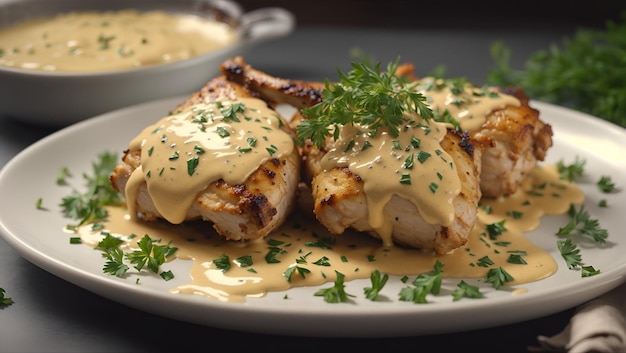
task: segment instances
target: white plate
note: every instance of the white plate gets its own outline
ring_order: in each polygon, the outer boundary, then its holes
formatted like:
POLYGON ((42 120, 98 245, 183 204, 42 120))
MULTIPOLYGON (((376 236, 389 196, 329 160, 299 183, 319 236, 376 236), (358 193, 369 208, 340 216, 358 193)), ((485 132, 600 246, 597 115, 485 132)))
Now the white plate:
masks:
MULTIPOLYGON (((453 302, 450 296, 435 298, 427 304, 415 304, 396 300, 399 289, 406 286, 396 278, 386 285, 381 294, 388 300, 374 302, 358 297, 349 303, 330 304, 312 294, 318 288, 300 288, 289 290, 289 300, 284 299, 285 293, 274 293, 242 303, 219 302, 204 297, 168 293, 168 289, 185 281, 178 275, 173 283, 147 277, 138 286, 134 280, 122 279, 102 273, 103 260, 100 253, 86 246, 71 245, 62 229, 68 222, 56 205, 69 191, 54 184, 61 167, 66 167, 77 176, 84 172, 91 173, 91 164, 99 153, 106 151, 121 153, 135 134, 185 98, 179 97, 140 105, 109 113, 63 129, 28 147, 6 164, 0 173, 0 231, 7 242, 26 259, 55 275, 109 299, 148 312, 179 320, 222 328, 275 334, 309 336, 379 337, 418 335, 459 331, 497 326, 537 318, 573 307, 614 288, 626 280, 626 242, 623 231, 626 227, 626 198, 623 193, 601 194, 594 183, 602 176, 609 175, 621 189, 626 186, 626 130, 591 116, 560 107, 539 102, 531 103, 541 111, 541 116, 554 127, 554 147, 549 151, 547 163, 554 163, 561 159, 570 164, 576 156, 586 160, 584 177, 580 184, 587 197, 585 208, 609 233, 607 248, 582 248, 583 260, 601 271, 599 275, 583 278, 578 271, 568 270, 555 247, 555 231, 566 222, 568 216, 544 218, 541 227, 528 235, 535 243, 549 251, 557 260, 559 268, 556 274, 544 280, 523 285, 529 292, 514 296, 507 290, 489 291, 484 299, 470 299, 453 302), (36 202, 40 197, 49 211, 36 210, 36 202), (597 203, 602 197, 608 201, 609 208, 598 208, 597 203)), ((346 288, 347 293, 361 293, 370 280, 348 282, 346 288)), ((173 261, 171 269, 179 274, 189 268, 185 261, 173 261)))

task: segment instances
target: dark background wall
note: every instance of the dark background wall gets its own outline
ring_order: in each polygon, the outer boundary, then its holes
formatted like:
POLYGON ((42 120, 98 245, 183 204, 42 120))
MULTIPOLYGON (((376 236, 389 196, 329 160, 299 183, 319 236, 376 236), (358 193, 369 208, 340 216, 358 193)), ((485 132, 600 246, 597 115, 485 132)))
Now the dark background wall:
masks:
POLYGON ((439 0, 423 1, 395 0, 366 1, 350 0, 239 0, 246 11, 269 6, 278 6, 291 10, 297 17, 299 25, 310 26, 357 26, 407 28, 491 29, 501 27, 524 29, 539 26, 546 28, 555 27, 604 27, 607 20, 620 21, 620 14, 626 10, 626 0, 558 1, 545 0, 509 1, 443 1, 439 0))

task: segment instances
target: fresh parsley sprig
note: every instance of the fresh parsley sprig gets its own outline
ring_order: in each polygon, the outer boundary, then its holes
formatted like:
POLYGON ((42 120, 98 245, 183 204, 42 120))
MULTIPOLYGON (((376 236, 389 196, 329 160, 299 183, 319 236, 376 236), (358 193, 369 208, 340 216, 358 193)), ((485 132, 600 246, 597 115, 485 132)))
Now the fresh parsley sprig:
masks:
MULTIPOLYGON (((104 207, 110 205, 119 205, 122 201, 122 195, 114 189, 109 180, 110 175, 118 161, 116 153, 104 152, 99 154, 97 160, 92 163, 92 170, 91 174, 84 173, 83 177, 86 182, 87 189, 84 193, 74 189, 69 195, 62 198, 60 205, 65 216, 74 220, 78 220, 78 226, 93 221, 106 219, 107 213, 104 207)), ((67 178, 71 175, 68 170, 64 168, 60 177, 57 178, 57 184, 67 184, 67 178)))
POLYGON ((125 253, 119 246, 125 241, 107 233, 103 239, 97 244, 96 249, 103 251, 103 257, 107 260, 104 266, 103 272, 118 277, 124 277, 130 268, 125 262, 126 259, 132 264, 137 271, 142 271, 145 266, 151 271, 159 275, 166 281, 175 277, 171 271, 161 271, 160 266, 166 262, 167 258, 171 257, 179 249, 168 244, 158 244, 160 240, 151 238, 147 234, 136 243, 140 249, 125 253))
POLYGON ((8 306, 13 304, 15 302, 11 299, 13 298, 7 297, 5 295, 5 290, 2 288, 0 288, 0 308, 8 306))
MULTIPOLYGON (((604 229, 600 228, 598 220, 592 219, 582 204, 577 210, 575 205, 571 204, 568 213, 570 219, 568 223, 557 231, 557 235, 562 236, 569 236, 572 232, 577 232, 585 237, 590 239, 599 244, 604 244, 608 236, 608 231, 604 229)), ((590 277, 601 272, 590 265, 583 266, 582 256, 578 247, 570 238, 557 239, 557 247, 562 257, 570 269, 581 268, 581 277, 590 277)))
POLYGON ((364 287, 364 293, 366 298, 372 301, 376 300, 380 292, 387 282, 389 278, 388 274, 381 274, 379 270, 375 270, 370 277, 371 283, 371 287, 364 287))
POLYGON ((489 270, 485 281, 492 284, 493 288, 499 289, 507 283, 513 281, 514 279, 505 269, 501 267, 497 267, 489 270))
POLYGON ((570 238, 557 240, 557 247, 562 257, 565 261, 567 266, 571 269, 580 266, 582 263, 582 257, 580 253, 580 250, 574 242, 570 238))
POLYGON ((332 287, 320 289, 314 293, 314 296, 322 296, 326 302, 330 303, 334 303, 347 302, 349 297, 355 297, 345 291, 345 286, 344 281, 345 275, 335 270, 336 275, 336 279, 332 287))
POLYGON ((600 191, 604 193, 610 193, 616 190, 616 184, 611 180, 613 179, 609 176, 601 176, 599 180, 595 183, 600 191))
POLYGON ((457 288, 452 292, 453 301, 457 301, 464 297, 475 299, 484 297, 480 290, 479 286, 472 285, 462 280, 457 284, 457 288))
POLYGON ((177 247, 169 246, 172 244, 158 244, 160 240, 152 238, 146 234, 137 243, 139 249, 126 254, 127 259, 131 262, 138 271, 141 271, 145 266, 153 272, 155 273, 159 273, 159 266, 165 263, 166 259, 173 255, 178 249, 177 247))
POLYGON ((415 82, 410 82, 407 78, 396 75, 399 60, 388 63, 386 71, 382 72, 380 62, 373 67, 367 62, 353 62, 351 71, 344 73, 338 69, 340 79, 339 83, 331 84, 329 80, 325 80, 325 88, 322 102, 311 107, 300 110, 307 117, 296 128, 296 133, 300 142, 309 139, 320 148, 328 136, 338 139, 340 127, 344 125, 357 124, 374 134, 381 128, 387 129, 392 136, 397 137, 401 125, 407 122, 406 112, 418 115, 427 120, 433 118, 433 113, 429 106, 425 103, 426 97, 414 89, 415 82))
POLYGON ((557 247, 561 255, 569 269, 573 269, 580 268, 581 272, 581 277, 590 277, 599 274, 601 271, 597 269, 590 265, 584 265, 580 251, 577 245, 570 239, 566 238, 557 240, 557 247))
POLYGON ((598 219, 592 219, 582 204, 577 210, 575 205, 571 204, 568 210, 568 214, 570 218, 569 222, 563 227, 559 228, 556 235, 565 236, 569 235, 573 232, 576 231, 597 243, 604 244, 608 236, 608 231, 600 227, 598 219))
POLYGON ((587 161, 576 156, 574 161, 570 164, 565 163, 562 159, 556 162, 556 166, 559 173, 559 179, 566 180, 571 182, 578 178, 582 176, 584 172, 584 167, 587 161))
POLYGON ((418 304, 427 303, 427 299, 426 298, 428 294, 438 295, 441 288, 443 277, 443 264, 437 259, 431 272, 418 275, 412 283, 414 287, 406 287, 401 289, 399 296, 399 300, 404 301, 411 301, 418 304))

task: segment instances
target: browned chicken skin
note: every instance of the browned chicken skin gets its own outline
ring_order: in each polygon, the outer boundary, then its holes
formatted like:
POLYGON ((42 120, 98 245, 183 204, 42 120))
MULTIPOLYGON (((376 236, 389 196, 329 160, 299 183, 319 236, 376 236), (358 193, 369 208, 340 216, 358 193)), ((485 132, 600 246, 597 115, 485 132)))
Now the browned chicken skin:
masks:
POLYGON ((285 79, 274 77, 255 69, 245 62, 242 57, 236 57, 225 61, 222 65, 222 71, 227 79, 251 90, 258 93, 259 96, 273 104, 281 103, 290 105, 299 108, 309 107, 322 101, 322 93, 324 89, 324 83, 302 81, 285 79))
MULTIPOLYGON (((501 92, 516 97, 521 103, 519 107, 507 106, 489 113, 485 122, 479 129, 469 132, 472 137, 482 145, 486 147, 482 155, 481 186, 483 197, 495 198, 512 194, 539 161, 544 161, 548 149, 552 146, 552 127, 540 119, 538 111, 529 105, 529 98, 520 87, 506 87, 500 89, 501 92)), ((319 82, 307 82, 277 78, 255 69, 246 63, 240 56, 226 62, 227 70, 237 73, 226 73, 227 77, 257 92, 262 92, 264 97, 271 97, 272 102, 290 104, 298 108, 305 108, 321 102, 324 84, 319 82)), ((415 80, 414 66, 410 63, 399 64, 396 74, 415 80)), ((296 125, 301 116, 296 115, 296 119, 291 125, 296 125)))
POLYGON ((482 160, 481 188, 484 197, 496 198, 513 194, 525 178, 535 167, 538 161, 544 161, 548 149, 552 146, 552 137, 553 133, 550 125, 543 122, 539 117, 539 111, 529 106, 529 99, 520 88, 508 88, 500 90, 520 99, 521 106, 508 106, 489 113, 485 122, 477 131, 469 131, 473 138, 488 146, 483 153, 482 160))
MULTIPOLYGON (((454 158, 462 190, 453 202, 455 213, 452 224, 446 225, 426 223, 413 203, 395 194, 385 207, 385 212, 399 220, 393 227, 393 239, 395 243, 441 254, 454 250, 466 242, 477 216, 478 203, 481 197, 498 197, 512 194, 538 161, 543 160, 552 143, 551 127, 540 120, 538 111, 529 106, 527 97, 520 89, 509 88, 501 90, 520 99, 520 106, 507 106, 489 113, 485 122, 478 130, 461 133, 449 129, 440 146, 454 158)), ((319 163, 331 144, 318 148, 306 140, 293 154, 282 159, 269 161, 251 176, 245 184, 230 186, 218 180, 200 195, 188 214, 188 219, 203 219, 213 222, 219 233, 230 239, 255 239, 263 236, 281 222, 292 209, 295 193, 305 193, 297 200, 333 233, 340 234, 348 227, 380 237, 368 223, 363 180, 346 167, 323 171, 319 163)), ((248 65, 241 56, 224 61, 221 68, 223 75, 212 80, 173 110, 183 109, 199 101, 210 101, 221 97, 234 98, 243 96, 261 98, 273 109, 282 103, 298 108, 290 123, 292 129, 305 117, 298 110, 321 102, 325 84, 320 82, 308 82, 273 77, 248 65)), ((127 153, 110 180, 121 193, 129 174, 139 163, 136 153, 127 153)), ((159 218, 145 191, 138 201, 140 211, 145 219, 159 218)), ((402 64, 398 69, 398 74, 414 78, 413 64, 402 64)))
MULTIPOLYGON (((466 242, 476 219, 477 207, 481 194, 479 186, 480 160, 482 145, 478 144, 474 145, 469 136, 450 130, 442 142, 442 148, 452 155, 458 165, 458 173, 461 180, 461 192, 454 200, 455 217, 451 225, 430 224, 421 217, 416 205, 404 198, 395 194, 385 207, 385 213, 401 221, 395 222, 392 239, 394 243, 442 254, 457 248, 466 242)), ((369 225, 363 180, 347 168, 340 168, 324 171, 320 165, 320 161, 332 143, 322 148, 318 148, 306 140, 301 148, 303 161, 300 205, 313 214, 331 233, 340 234, 349 227, 379 237, 375 230, 369 225)), ((259 94, 273 104, 288 104, 298 108, 310 107, 321 102, 325 84, 284 79, 271 76, 248 65, 240 56, 224 63, 225 74, 228 78, 259 94)), ((300 112, 296 112, 290 123, 294 127, 304 118, 300 112)), ((410 65, 401 65, 402 72, 410 72, 412 68, 410 65)))
MULTIPOLYGON (((441 147, 452 156, 457 166, 457 173, 461 182, 461 191, 453 200, 455 214, 452 224, 448 226, 426 222, 415 205, 400 195, 394 195, 384 208, 384 212, 395 219, 392 237, 394 243, 440 254, 449 252, 465 244, 476 220, 478 203, 481 197, 479 182, 481 148, 475 148, 469 136, 450 130, 441 142, 441 147)), ((363 182, 359 176, 353 173, 347 168, 337 168, 326 171, 321 170, 320 161, 325 153, 324 148, 320 149, 309 142, 303 146, 304 166, 304 174, 310 178, 310 186, 312 194, 313 210, 316 218, 334 234, 342 234, 347 227, 369 233, 375 237, 380 237, 368 222, 368 211, 363 182)))
MULTIPOLYGON (((185 216, 185 221, 196 220, 204 220, 210 222, 217 233, 230 240, 250 240, 262 238, 282 223, 294 207, 295 192, 298 184, 300 163, 299 152, 295 147, 290 154, 277 158, 269 159, 250 175, 244 183, 237 185, 230 185, 222 180, 216 180, 200 192, 185 216)), ((172 110, 177 111, 197 103, 222 99, 234 99, 238 97, 253 97, 252 93, 239 85, 229 81, 222 76, 210 81, 200 90, 172 110)), ((125 195, 125 188, 131 174, 141 163, 141 151, 130 151, 126 150, 120 164, 116 166, 110 178, 111 183, 116 190, 125 195)), ((144 182, 139 189, 135 208, 142 219, 149 221, 161 218, 144 182)))

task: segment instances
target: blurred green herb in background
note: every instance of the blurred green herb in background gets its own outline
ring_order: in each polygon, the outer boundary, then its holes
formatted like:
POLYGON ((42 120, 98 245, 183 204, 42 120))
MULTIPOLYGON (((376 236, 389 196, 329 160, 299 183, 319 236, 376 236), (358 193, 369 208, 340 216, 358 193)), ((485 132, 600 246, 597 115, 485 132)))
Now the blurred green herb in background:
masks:
POLYGON ((491 47, 491 54, 498 67, 487 73, 486 84, 503 86, 512 85, 521 86, 532 99, 569 107, 604 119, 626 128, 626 12, 623 12, 619 23, 607 21, 606 28, 601 30, 581 28, 571 37, 566 37, 560 45, 552 45, 549 49, 536 52, 527 59, 525 70, 513 70, 509 64, 511 53, 508 47, 501 41, 494 42, 491 47))

